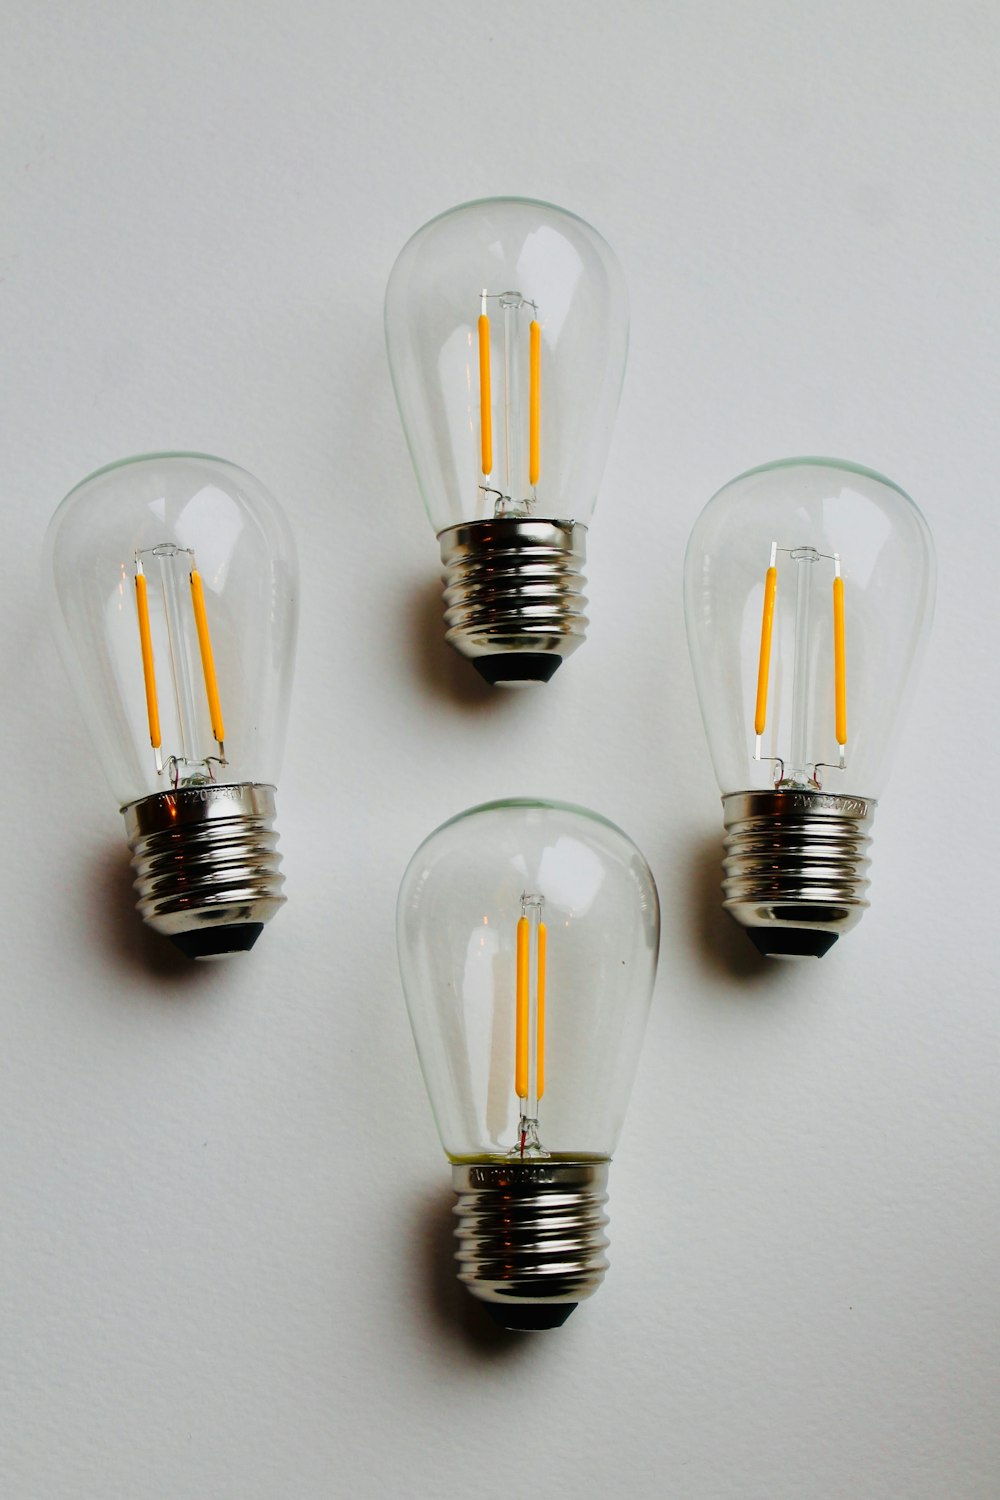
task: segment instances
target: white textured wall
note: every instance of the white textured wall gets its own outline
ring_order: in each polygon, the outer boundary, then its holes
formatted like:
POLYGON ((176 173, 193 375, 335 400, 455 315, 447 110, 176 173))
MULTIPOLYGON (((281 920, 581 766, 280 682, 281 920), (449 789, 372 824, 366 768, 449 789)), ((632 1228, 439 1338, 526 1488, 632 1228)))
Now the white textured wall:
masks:
POLYGON ((667 1497, 673 1500, 990 1500, 998 1494, 998 1042, 993 781, 997 759, 998 56, 1000 11, 986 0, 435 3, 6 0, 0 20, 0 412, 2 416, 4 809, 0 1269, 3 1496, 14 1500, 317 1500, 321 1497, 667 1497), (493 1330, 450 1278, 448 1183, 402 1008, 391 935, 395 887, 412 847, 440 820, 472 802, 527 789, 598 807, 635 836, 655 868, 666 914, 660 982, 628 1126, 613 1172, 613 1273, 560 1333, 512 1340, 493 1330), (48 515, 73 482, 111 457, 175 445, 222 453, 258 473, 287 505, 303 552, 303 636, 280 812, 290 902, 248 961, 193 970, 133 918, 119 817, 90 759, 43 616, 38 553, 48 515), (765 966, 717 908, 720 817, 683 643, 679 570, 688 528, 709 493, 750 464, 804 451, 852 457, 893 475, 925 508, 940 548, 939 610, 926 670, 876 831, 873 908, 851 938, 811 968, 765 966), (414 227, 453 202, 498 191, 543 196, 576 209, 605 232, 622 256, 634 309, 631 367, 591 544, 592 639, 546 690, 492 696, 442 643, 436 562, 398 425, 382 349, 381 296, 393 257, 414 227))

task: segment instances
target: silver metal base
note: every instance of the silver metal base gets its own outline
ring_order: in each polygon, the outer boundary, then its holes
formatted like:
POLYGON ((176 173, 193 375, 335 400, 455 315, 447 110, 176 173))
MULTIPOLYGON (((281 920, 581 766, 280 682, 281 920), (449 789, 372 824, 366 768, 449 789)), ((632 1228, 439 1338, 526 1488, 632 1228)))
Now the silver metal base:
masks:
POLYGON ((725 907, 737 921, 748 928, 759 950, 775 957, 821 956, 841 934, 856 925, 869 903, 867 899, 870 834, 876 803, 871 800, 816 792, 771 790, 736 793, 723 798, 726 831, 723 887, 725 907))
POLYGON ((608 1161, 535 1160, 530 1162, 454 1164, 452 1182, 459 1199, 455 1205, 458 1275, 474 1296, 491 1304, 497 1322, 515 1328, 558 1326, 575 1304, 595 1293, 608 1269, 606 1226, 608 1161), (541 1316, 531 1320, 523 1310, 532 1309, 541 1316))
POLYGON ((568 656, 584 641, 586 629, 583 565, 585 561, 586 527, 573 521, 513 517, 464 523, 441 532, 438 538, 444 565, 446 640, 466 657, 522 652, 568 656))
POLYGON ((139 897, 137 905, 144 921, 196 957, 212 957, 251 946, 262 924, 270 920, 284 900, 273 821, 275 810, 273 786, 246 783, 182 788, 173 792, 153 794, 122 808, 139 897))

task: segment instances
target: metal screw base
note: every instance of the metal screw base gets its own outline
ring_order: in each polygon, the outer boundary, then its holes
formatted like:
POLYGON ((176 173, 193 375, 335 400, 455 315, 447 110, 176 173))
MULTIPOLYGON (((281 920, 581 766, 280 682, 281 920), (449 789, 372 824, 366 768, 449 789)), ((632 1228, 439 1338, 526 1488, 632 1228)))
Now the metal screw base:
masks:
POLYGON ((137 906, 145 922, 174 940, 191 957, 214 957, 248 948, 284 901, 274 821, 274 787, 249 783, 182 788, 149 796, 122 808, 139 897, 137 906))
MULTIPOLYGON (((586 526, 570 521, 512 517, 461 524, 439 534, 444 573, 446 638, 460 653, 472 659, 526 653, 556 658, 546 674, 539 670, 530 674, 537 681, 551 675, 560 659, 569 655, 584 641, 586 626, 583 566, 585 559, 586 526)), ((525 680, 524 674, 510 677, 483 672, 493 681, 525 680)))
POLYGON ((867 906, 870 831, 876 804, 871 800, 817 792, 772 790, 736 793, 722 798, 726 830, 723 891, 725 908, 744 926, 761 953, 776 957, 823 956, 839 935, 856 925, 867 906))
POLYGON ((608 1161, 535 1161, 530 1162, 454 1164, 452 1182, 459 1199, 455 1205, 458 1275, 474 1296, 488 1303, 496 1321, 512 1330, 558 1327, 576 1304, 595 1293, 608 1269, 606 1226, 608 1161))

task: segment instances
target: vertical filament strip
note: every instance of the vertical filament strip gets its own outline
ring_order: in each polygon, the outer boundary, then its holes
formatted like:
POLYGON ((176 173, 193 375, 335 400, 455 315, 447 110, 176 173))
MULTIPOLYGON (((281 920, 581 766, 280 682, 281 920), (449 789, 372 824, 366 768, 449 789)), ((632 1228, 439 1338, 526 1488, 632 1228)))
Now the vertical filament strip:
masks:
MULTIPOLYGON (((516 1025, 515 1048, 515 1093, 520 1100, 528 1101, 530 1086, 530 952, 531 920, 523 915, 517 922, 516 947, 516 1025)), ((536 1010, 535 1023, 536 1047, 536 1085, 535 1098, 540 1100, 544 1092, 545 992, 547 931, 545 923, 539 922, 537 928, 536 1010)))
POLYGON ((846 664, 843 579, 839 574, 839 560, 833 584, 834 655, 835 673, 835 723, 836 741, 842 753, 847 741, 846 664))
POLYGON ((542 921, 538 926, 537 955, 537 1061, 536 1067, 537 1077, 537 1096, 540 1101, 544 1092, 545 995, 547 927, 542 921))
POLYGON ((213 736, 221 747, 225 738, 225 732, 217 684, 214 660, 209 630, 201 574, 193 568, 190 574, 191 595, 213 736))
POLYGON ((533 486, 538 483, 540 468, 540 417, 541 329, 537 320, 532 320, 529 326, 529 484, 533 486))
POLYGON ((515 1057, 515 1092, 519 1099, 526 1099, 528 1090, 529 1026, 529 959, 530 925, 527 917, 522 915, 517 924, 516 947, 516 1034, 515 1057))
POLYGON ((158 752, 161 747, 162 741, 157 695, 148 603, 147 582, 141 563, 137 559, 135 578, 136 601, 143 671, 147 714, 151 747, 158 752))
POLYGON ((766 574, 761 630, 755 716, 755 734, 758 738, 763 735, 766 724, 766 714, 777 577, 775 563, 776 545, 772 543, 770 564, 766 574))
POLYGON ((486 293, 484 289, 481 315, 478 320, 481 444, 481 467, 484 477, 489 477, 493 471, 491 374, 490 359, 490 322, 485 310, 486 293))

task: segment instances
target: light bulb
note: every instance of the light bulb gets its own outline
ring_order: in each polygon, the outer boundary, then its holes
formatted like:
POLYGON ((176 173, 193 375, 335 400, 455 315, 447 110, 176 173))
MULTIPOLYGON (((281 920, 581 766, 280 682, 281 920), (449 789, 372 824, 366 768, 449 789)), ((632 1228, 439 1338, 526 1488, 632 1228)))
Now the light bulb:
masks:
POLYGON ((160 454, 126 460, 95 472, 66 496, 50 524, 47 541, 57 640, 93 743, 93 757, 81 751, 80 778, 90 779, 99 764, 124 815, 142 918, 193 958, 206 958, 249 949, 284 898, 273 826, 275 782, 283 747, 293 664, 297 608, 297 569, 294 542, 281 509, 257 479, 226 461, 195 454, 160 454))
POLYGON ((479 805, 444 824, 419 847, 403 876, 397 911, 397 936, 402 979, 418 1053, 456 1191, 459 1276, 502 1326, 514 1329, 556 1328, 604 1279, 607 1168, 622 1124, 647 1017, 657 962, 659 915, 654 878, 638 849, 617 827, 593 813, 561 803, 521 799, 479 805))
POLYGON ((604 239, 581 218, 551 205, 527 199, 499 198, 466 203, 429 222, 411 238, 395 262, 386 291, 385 318, 389 364, 412 460, 444 564, 447 639, 492 684, 546 681, 585 637, 583 574, 586 533, 607 455, 624 373, 628 336, 627 293, 618 260, 604 239))
POLYGON ((871 822, 888 770, 901 715, 929 627, 934 595, 934 555, 929 529, 913 501, 892 481, 856 465, 825 459, 798 459, 758 467, 730 482, 711 499, 693 528, 685 561, 685 608, 692 663, 714 767, 723 795, 726 842, 724 904, 763 954, 776 957, 822 956, 866 909, 871 822))

